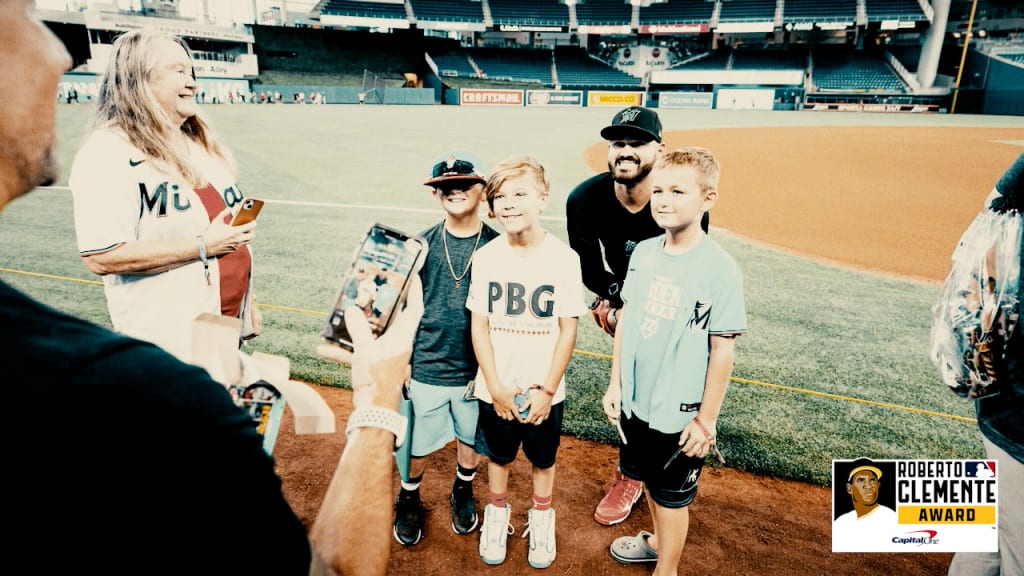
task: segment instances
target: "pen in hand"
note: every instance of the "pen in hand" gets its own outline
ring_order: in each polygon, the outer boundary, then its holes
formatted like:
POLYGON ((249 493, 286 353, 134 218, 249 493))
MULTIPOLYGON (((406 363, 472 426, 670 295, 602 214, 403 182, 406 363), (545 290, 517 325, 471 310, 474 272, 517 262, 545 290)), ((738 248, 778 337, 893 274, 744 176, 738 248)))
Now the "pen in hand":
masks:
POLYGON ((627 439, 623 429, 621 425, 621 418, 617 418, 615 421, 617 430, 619 434, 622 444, 628 444, 627 439))
POLYGON ((682 453, 683 447, 688 440, 690 435, 686 435, 676 449, 665 464, 662 470, 667 470, 674 460, 682 453))

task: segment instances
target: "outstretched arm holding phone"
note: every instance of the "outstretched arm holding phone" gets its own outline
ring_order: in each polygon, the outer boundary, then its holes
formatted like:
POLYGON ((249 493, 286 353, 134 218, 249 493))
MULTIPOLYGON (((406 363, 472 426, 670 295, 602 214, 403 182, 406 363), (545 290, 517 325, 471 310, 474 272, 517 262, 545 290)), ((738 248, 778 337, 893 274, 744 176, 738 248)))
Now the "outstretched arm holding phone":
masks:
MULTIPOLYGON (((392 477, 394 461, 395 436, 386 430, 374 427, 359 427, 351 431, 320 511, 310 533, 314 559, 313 574, 353 574, 382 575, 386 573, 390 555, 392 522, 392 477)), ((401 388, 408 375, 413 340, 423 311, 422 288, 418 276, 414 274, 405 307, 385 334, 374 340, 367 318, 354 306, 345 310, 345 318, 354 346, 353 352, 331 344, 323 344, 316 350, 320 357, 351 365, 354 410, 373 407, 396 411, 401 388)))

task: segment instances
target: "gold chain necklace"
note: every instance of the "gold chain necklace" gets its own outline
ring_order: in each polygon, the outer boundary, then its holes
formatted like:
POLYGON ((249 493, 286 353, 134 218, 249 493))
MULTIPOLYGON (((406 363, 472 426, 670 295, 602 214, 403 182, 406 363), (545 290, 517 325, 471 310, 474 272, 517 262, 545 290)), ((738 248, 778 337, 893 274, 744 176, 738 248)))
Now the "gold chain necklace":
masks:
POLYGON ((464 269, 461 275, 456 275, 450 255, 447 243, 447 231, 442 222, 442 238, 448 267, 453 278, 455 288, 459 288, 462 280, 468 272, 471 265, 473 256, 479 244, 482 234, 482 222, 479 228, 475 243, 464 269))

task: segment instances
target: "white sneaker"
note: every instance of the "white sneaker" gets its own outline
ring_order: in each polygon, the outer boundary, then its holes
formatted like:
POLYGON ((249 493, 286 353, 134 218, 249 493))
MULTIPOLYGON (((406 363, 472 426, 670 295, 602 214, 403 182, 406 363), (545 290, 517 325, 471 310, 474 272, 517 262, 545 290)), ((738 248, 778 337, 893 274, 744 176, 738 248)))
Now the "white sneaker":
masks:
POLYGON ((528 526, 524 536, 528 533, 530 537, 528 556, 529 563, 533 568, 542 569, 551 565, 556 555, 555 522, 555 510, 550 508, 544 511, 533 509, 528 510, 528 526))
POLYGON ((494 565, 503 563, 506 557, 507 545, 507 536, 515 532, 509 521, 511 508, 507 504, 503 507, 498 507, 488 503, 484 510, 484 520, 480 531, 479 554, 484 563, 494 565))

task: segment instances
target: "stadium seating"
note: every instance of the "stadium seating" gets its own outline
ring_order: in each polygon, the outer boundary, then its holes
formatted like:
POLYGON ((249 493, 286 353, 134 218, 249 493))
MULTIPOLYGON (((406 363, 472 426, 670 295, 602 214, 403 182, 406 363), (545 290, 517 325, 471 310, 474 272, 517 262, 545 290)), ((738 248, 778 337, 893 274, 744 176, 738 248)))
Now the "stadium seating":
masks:
POLYGON ((1018 51, 1008 52, 999 51, 995 51, 994 54, 1001 58, 1005 59, 1020 65, 1024 65, 1024 53, 1018 51))
POLYGON ((625 73, 589 56, 584 49, 566 46, 557 46, 554 53, 557 75, 559 83, 563 88, 601 88, 624 87, 638 87, 642 84, 640 79, 625 73))
POLYGON ((458 50, 436 54, 432 54, 431 57, 438 68, 440 76, 472 78, 478 75, 469 60, 465 51, 458 50))
POLYGON ((418 20, 449 22, 463 22, 484 23, 484 18, 481 0, 409 0, 411 5, 414 17, 418 20))
POLYGON ((576 5, 576 16, 578 25, 624 25, 628 26, 632 24, 632 6, 624 0, 586 0, 576 5))
POLYGON ((831 47, 819 46, 812 50, 813 69, 812 80, 816 91, 847 92, 872 92, 905 93, 904 85, 882 56, 864 51, 854 51, 846 47, 831 47))
POLYGON ((566 27, 570 26, 569 7, 565 4, 556 0, 488 0, 492 20, 495 25, 522 25, 545 26, 559 26, 566 27))
POLYGON ((745 21, 760 22, 774 21, 776 9, 776 0, 721 0, 721 6, 718 19, 719 22, 741 22, 745 21))
POLYGON ((756 70, 803 70, 807 68, 807 51, 799 48, 792 47, 788 49, 764 49, 743 47, 733 51, 731 69, 756 70))
POLYGON ((893 20, 910 21, 925 21, 927 18, 922 10, 921 6, 917 0, 865 0, 865 8, 867 19, 871 21, 893 20))
POLYGON ((886 49, 911 73, 916 73, 921 56, 922 47, 915 45, 910 45, 906 46, 887 46, 886 49))
POLYGON ((845 21, 854 22, 857 14, 857 0, 785 0, 783 10, 783 19, 787 22, 841 22, 845 21))
POLYGON ((418 63, 410 59, 415 52, 409 48, 419 42, 414 35, 401 33, 382 35, 365 32, 347 32, 332 30, 319 30, 274 26, 253 26, 255 51, 260 61, 261 81, 266 82, 268 77, 287 78, 278 82, 334 85, 349 81, 348 76, 353 75, 361 79, 364 70, 371 70, 383 78, 399 80, 404 72, 417 70, 418 63), (303 81, 302 76, 308 76, 309 81, 303 81))
POLYGON ((534 82, 548 86, 552 85, 552 54, 550 50, 482 48, 476 48, 469 53, 483 74, 483 78, 522 82, 534 82))
POLYGON ((321 10, 321 14, 339 16, 344 16, 406 20, 407 16, 404 3, 391 3, 370 1, 348 0, 329 0, 321 10))
POLYGON ((702 57, 698 57, 678 64, 669 69, 701 70, 725 70, 730 68, 731 52, 729 49, 722 49, 717 51, 708 53, 702 57))
POLYGON ((648 6, 640 6, 639 11, 640 25, 686 24, 709 23, 716 3, 703 0, 668 0, 661 2, 653 3, 648 6))

